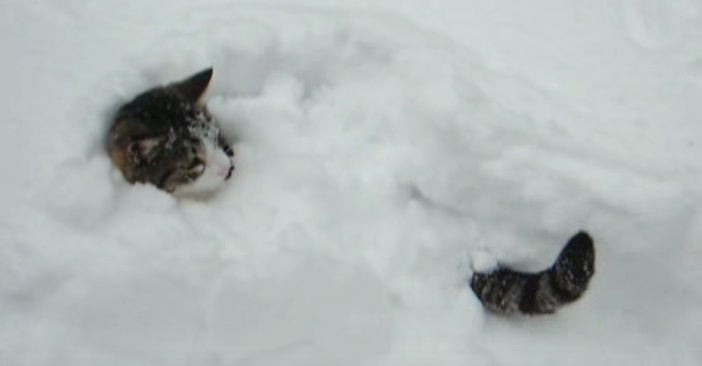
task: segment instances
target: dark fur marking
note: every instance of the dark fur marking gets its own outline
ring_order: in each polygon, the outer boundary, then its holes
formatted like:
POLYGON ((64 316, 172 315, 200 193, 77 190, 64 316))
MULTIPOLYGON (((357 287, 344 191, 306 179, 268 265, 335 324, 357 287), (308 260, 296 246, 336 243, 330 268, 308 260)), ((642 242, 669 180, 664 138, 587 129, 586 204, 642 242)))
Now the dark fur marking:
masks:
POLYGON ((558 309, 579 299, 586 291, 590 280, 595 272, 595 251, 593 239, 585 232, 579 232, 571 238, 551 267, 543 271, 533 273, 521 272, 506 268, 500 268, 491 272, 475 272, 471 280, 471 288, 479 299, 488 310, 501 314, 510 314, 516 312, 532 315, 553 313, 558 309))

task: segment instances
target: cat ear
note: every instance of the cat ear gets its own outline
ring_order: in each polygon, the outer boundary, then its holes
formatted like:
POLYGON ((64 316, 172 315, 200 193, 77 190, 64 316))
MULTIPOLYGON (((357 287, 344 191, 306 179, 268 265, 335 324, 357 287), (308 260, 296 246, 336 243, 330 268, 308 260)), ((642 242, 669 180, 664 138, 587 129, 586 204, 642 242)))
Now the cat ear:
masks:
POLYGON ((203 96, 209 84, 213 74, 213 68, 208 68, 193 75, 175 84, 174 87, 184 96, 190 101, 197 104, 203 96))
POLYGON ((129 158, 132 163, 137 164, 143 162, 149 161, 154 158, 157 146, 162 142, 163 138, 157 137, 151 138, 145 138, 140 140, 134 141, 129 143, 127 150, 127 154, 129 158))

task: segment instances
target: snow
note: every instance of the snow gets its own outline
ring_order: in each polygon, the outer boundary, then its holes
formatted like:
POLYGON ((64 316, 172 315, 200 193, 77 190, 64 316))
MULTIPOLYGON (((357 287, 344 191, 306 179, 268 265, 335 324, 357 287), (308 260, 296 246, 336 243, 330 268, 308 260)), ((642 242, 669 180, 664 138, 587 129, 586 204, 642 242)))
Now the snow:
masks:
POLYGON ((702 287, 702 181, 700 107, 702 87, 702 4, 689 0, 607 0, 596 2, 538 0, 418 1, 269 0, 256 3, 215 1, 40 1, 6 1, 0 14, 0 106, 3 116, 0 139, 0 365, 212 365, 700 365, 702 287), (109 116, 118 105, 148 87, 182 78, 212 64, 216 70, 208 104, 224 131, 235 137, 237 171, 223 191, 211 201, 178 200, 149 186, 128 186, 116 172, 102 148, 109 116), (597 243, 597 271, 587 296, 553 316, 500 318, 486 313, 465 283, 474 267, 489 268, 500 262, 535 271, 551 263, 566 240, 579 229, 588 229, 597 243))

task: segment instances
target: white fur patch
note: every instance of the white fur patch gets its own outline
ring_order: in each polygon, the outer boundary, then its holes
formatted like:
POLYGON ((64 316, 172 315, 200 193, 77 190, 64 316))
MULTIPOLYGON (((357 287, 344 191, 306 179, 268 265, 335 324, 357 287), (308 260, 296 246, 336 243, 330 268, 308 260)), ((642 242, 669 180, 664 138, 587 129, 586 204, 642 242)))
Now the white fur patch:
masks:
POLYGON ((196 180, 189 184, 178 187, 172 194, 179 196, 188 196, 212 193, 222 187, 226 181, 226 175, 232 165, 231 159, 225 154, 223 150, 210 141, 205 141, 206 155, 206 164, 205 171, 196 180))

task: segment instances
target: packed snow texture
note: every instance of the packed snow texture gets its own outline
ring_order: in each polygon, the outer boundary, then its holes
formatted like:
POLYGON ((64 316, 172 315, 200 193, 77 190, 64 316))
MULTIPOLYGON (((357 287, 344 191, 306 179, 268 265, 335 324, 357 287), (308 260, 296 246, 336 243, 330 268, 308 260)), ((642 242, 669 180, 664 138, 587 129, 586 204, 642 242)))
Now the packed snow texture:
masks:
POLYGON ((702 45, 702 4, 692 0, 476 0, 358 0, 273 0, 250 3, 234 1, 9 1, 0 10, 0 103, 3 121, 0 132, 0 364, 9 366, 316 365, 702 365, 702 162, 702 45), (146 88, 183 78, 210 65, 216 70, 208 104, 225 132, 235 138, 237 172, 219 196, 207 201, 178 200, 149 186, 128 186, 112 166, 104 150, 105 131, 115 108, 146 88), (553 316, 500 318, 486 313, 466 285, 474 264, 488 268, 498 262, 538 271, 551 263, 567 239, 579 229, 589 230, 597 244, 597 273, 585 298, 553 316))

